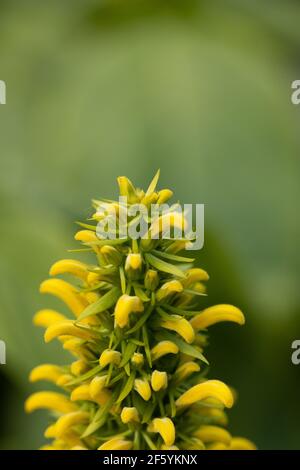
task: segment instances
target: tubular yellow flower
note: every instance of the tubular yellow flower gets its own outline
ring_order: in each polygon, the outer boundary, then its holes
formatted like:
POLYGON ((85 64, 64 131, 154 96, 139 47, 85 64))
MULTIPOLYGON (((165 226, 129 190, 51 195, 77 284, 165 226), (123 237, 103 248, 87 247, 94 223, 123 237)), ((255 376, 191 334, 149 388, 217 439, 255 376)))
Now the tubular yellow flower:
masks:
POLYGON ((45 333, 44 337, 46 344, 55 338, 66 335, 74 336, 79 338, 88 340, 89 339, 95 338, 95 333, 90 328, 86 327, 81 327, 75 326, 74 322, 70 320, 66 320, 61 322, 57 322, 48 327, 45 333))
POLYGON ((195 337, 195 333, 193 328, 189 322, 184 318, 178 315, 170 315, 170 320, 164 320, 161 322, 161 326, 165 328, 176 332, 181 336, 182 336, 187 343, 191 343, 194 341, 195 337))
POLYGON ((171 199, 173 195, 173 191, 172 191, 168 189, 163 189, 158 192, 158 195, 157 204, 162 204, 166 202, 170 199, 171 199))
POLYGON ((199 439, 204 443, 215 442, 221 442, 225 444, 225 445, 229 445, 231 441, 232 438, 229 432, 223 428, 217 426, 209 425, 202 425, 194 434, 195 437, 199 439))
POLYGON ((105 388, 107 377, 107 375, 102 375, 104 376, 97 376, 93 378, 89 385, 89 392, 92 398, 94 398, 98 396, 101 391, 105 388))
POLYGON ((255 450, 257 449, 255 445, 249 440, 245 438, 241 437, 233 437, 230 444, 229 449, 230 450, 255 450))
POLYGON ((188 361, 180 365, 176 370, 174 374, 174 377, 175 381, 182 381, 189 377, 192 373, 200 371, 200 367, 197 363, 192 361, 188 361))
POLYGON ((152 389, 156 392, 167 387, 168 382, 167 373, 163 371, 154 370, 152 373, 151 378, 151 383, 152 389))
POLYGON ((53 392, 36 392, 27 398, 25 405, 25 411, 30 413, 38 409, 47 409, 55 411, 62 413, 67 413, 75 410, 77 406, 70 402, 70 400, 64 395, 59 393, 53 392))
POLYGON ((158 302, 160 302, 167 297, 168 297, 173 294, 179 293, 183 291, 183 287, 181 283, 177 280, 173 280, 167 282, 163 284, 156 294, 156 299, 157 297, 158 302))
POLYGON ((100 405, 103 405, 110 399, 111 395, 109 391, 105 389, 101 390, 96 396, 91 396, 89 384, 84 384, 77 387, 72 391, 71 396, 71 401, 94 401, 100 405))
POLYGON ((208 281, 209 277, 208 273, 204 270, 199 268, 192 268, 188 270, 186 274, 186 278, 183 280, 183 284, 185 288, 189 287, 193 284, 199 281, 208 281))
POLYGON ((55 424, 51 424, 53 425, 48 426, 45 431, 44 434, 45 437, 48 438, 56 438, 57 436, 56 432, 56 428, 55 424))
POLYGON ((44 364, 36 367, 32 370, 29 376, 30 383, 31 382, 35 382, 39 381, 44 380, 51 382, 56 383, 59 378, 62 374, 62 371, 60 367, 55 365, 49 364, 44 364))
POLYGON ((122 409, 121 416, 121 421, 125 424, 132 422, 139 422, 140 420, 138 412, 136 408, 134 407, 125 407, 122 409))
POLYGON ((54 426, 55 430, 55 436, 48 436, 51 437, 56 437, 61 438, 66 432, 68 430, 74 426, 78 425, 79 424, 84 424, 88 422, 90 416, 88 412, 78 411, 73 411, 75 412, 68 413, 60 417, 57 421, 54 426))
POLYGON ((76 288, 69 283, 60 279, 48 279, 43 282, 40 287, 40 293, 51 294, 57 297, 63 301, 69 308, 73 312, 76 317, 88 306, 88 302, 83 299, 83 297, 80 297, 76 288))
POLYGON ((173 423, 171 419, 166 417, 164 418, 155 418, 149 426, 148 428, 149 432, 156 432, 160 434, 166 446, 172 446, 175 440, 175 428, 173 423))
POLYGON ((71 364, 71 373, 76 376, 79 376, 83 374, 89 370, 89 366, 88 365, 84 360, 80 359, 71 364))
POLYGON ((130 253, 129 255, 128 253, 125 263, 125 271, 135 270, 134 271, 141 269, 142 265, 142 259, 141 254, 137 253, 130 253))
POLYGON ((176 404, 177 407, 186 406, 190 405, 198 401, 202 400, 206 398, 211 397, 218 399, 222 404, 228 408, 231 408, 233 405, 233 396, 231 391, 229 387, 222 382, 217 380, 209 380, 194 386, 184 393, 177 399, 176 404))
POLYGON ((62 374, 58 379, 56 383, 56 385, 63 388, 63 387, 68 386, 69 383, 73 380, 73 376, 72 376, 69 374, 62 374))
POLYGON ((71 274, 85 281, 87 277, 88 273, 87 269, 87 265, 79 261, 71 259, 66 259, 58 261, 52 265, 49 272, 50 276, 55 276, 66 273, 71 274))
POLYGON ((100 252, 101 254, 104 258, 107 263, 107 264, 111 264, 115 266, 119 266, 121 264, 122 260, 122 254, 114 247, 109 245, 105 245, 100 248, 100 252))
POLYGON ((135 352, 132 357, 131 360, 132 364, 136 366, 137 367, 142 366, 144 362, 144 358, 143 354, 135 352))
POLYGON ((48 309, 42 309, 44 310, 40 310, 34 315, 33 320, 34 325, 37 326, 47 328, 55 323, 63 321, 67 319, 65 316, 54 310, 48 309))
POLYGON ((110 349, 107 349, 103 351, 100 357, 99 362, 100 366, 104 368, 105 367, 109 364, 112 364, 119 365, 121 361, 121 354, 119 351, 115 351, 110 349))
POLYGON ((113 438, 101 445, 98 449, 99 450, 131 450, 133 446, 133 442, 124 439, 118 438, 113 438))
POLYGON ((63 342, 63 348, 68 351, 69 351, 75 355, 76 356, 84 356, 84 350, 83 346, 85 341, 79 338, 73 337, 70 339, 68 339, 63 342))
POLYGON ((245 324, 245 318, 242 312, 238 308, 231 305, 221 304, 211 307, 207 308, 193 318, 190 323, 196 331, 197 330, 204 329, 216 323, 224 321, 228 321, 237 323, 241 325, 245 324))
POLYGON ((149 383, 146 379, 135 379, 134 384, 134 388, 145 401, 148 401, 151 397, 151 391, 149 383))
POLYGON ((116 305, 115 310, 115 324, 121 328, 124 328, 128 324, 129 320, 129 315, 132 313, 140 313, 144 311, 143 303, 139 297, 135 296, 130 296, 124 293, 119 299, 116 305))
POLYGON ((157 360, 163 356, 170 353, 175 354, 179 353, 179 349, 178 347, 175 343, 171 341, 166 340, 158 343, 152 348, 151 353, 152 361, 156 361, 157 360))

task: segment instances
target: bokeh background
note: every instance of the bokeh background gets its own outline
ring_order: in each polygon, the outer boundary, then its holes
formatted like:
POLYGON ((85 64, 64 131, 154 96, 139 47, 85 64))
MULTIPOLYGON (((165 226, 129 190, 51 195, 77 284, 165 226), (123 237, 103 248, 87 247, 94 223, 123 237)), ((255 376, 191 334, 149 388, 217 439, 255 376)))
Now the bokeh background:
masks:
POLYGON ((146 186, 157 169, 161 167, 161 187, 171 187, 183 203, 205 203, 205 248, 196 256, 211 275, 207 303, 221 302, 234 303, 243 309, 248 320, 244 328, 222 323, 211 328, 210 346, 206 354, 211 363, 210 375, 233 385, 239 391, 239 401, 230 413, 232 433, 247 436, 263 449, 300 448, 300 367, 291 364, 291 342, 300 338, 299 239, 299 195, 300 109, 291 104, 291 81, 300 78, 299 56, 300 38, 300 6, 298 1, 282 0, 138 0, 31 1, 0 0, 0 78, 7 82, 7 104, 0 107, 0 201, 1 215, 0 274, 0 338, 7 343, 7 366, 0 366, 0 447, 4 449, 36 448, 44 442, 42 431, 47 417, 42 411, 28 417, 23 412, 23 400, 35 387, 27 384, 28 370, 41 362, 64 361, 58 345, 43 345, 42 332, 32 326, 32 316, 36 310, 50 304, 50 299, 39 296, 38 285, 47 275, 49 264, 67 255, 66 249, 76 247, 73 236, 76 230, 74 221, 88 217, 91 197, 113 197, 117 194, 116 177, 125 173, 139 186, 146 186))

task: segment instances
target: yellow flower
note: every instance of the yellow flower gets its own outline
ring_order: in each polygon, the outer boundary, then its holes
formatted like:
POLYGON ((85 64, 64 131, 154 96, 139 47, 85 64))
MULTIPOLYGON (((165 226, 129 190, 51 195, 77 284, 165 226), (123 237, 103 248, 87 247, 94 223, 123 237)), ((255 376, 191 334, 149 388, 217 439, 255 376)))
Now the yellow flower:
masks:
POLYGON ((131 360, 132 364, 136 366, 137 367, 142 366, 144 362, 144 358, 143 354, 135 352, 132 357, 131 360))
POLYGON ((170 353, 175 354, 179 353, 179 349, 178 347, 175 343, 171 341, 166 340, 158 343, 152 348, 151 353, 152 361, 156 361, 157 360, 163 356, 170 353))
POLYGON ((194 434, 195 437, 199 439, 204 443, 215 442, 221 442, 225 444, 225 445, 229 445, 231 441, 232 438, 228 431, 218 426, 208 425, 202 425, 194 434))
POLYGON ((118 351, 107 349, 103 351, 100 357, 99 362, 100 366, 104 368, 105 367, 109 364, 113 364, 118 365, 121 361, 121 353, 118 351))
POLYGON ((190 323, 196 331, 197 330, 204 329, 216 323, 224 321, 228 321, 235 322, 241 325, 245 324, 245 318, 242 312, 236 307, 229 305, 222 304, 211 307, 204 310, 193 318, 190 323))
POLYGON ((173 294, 179 293, 183 291, 183 287, 181 283, 177 280, 173 280, 167 282, 163 284, 156 294, 156 299, 157 297, 158 302, 160 302, 167 297, 168 297, 173 294))
POLYGON ((233 437, 230 444, 229 449, 230 450, 255 450, 257 449, 255 445, 249 440, 245 438, 241 437, 233 437))
POLYGON ((162 371, 155 370, 152 372, 151 379, 151 385, 153 390, 157 392, 162 389, 164 389, 167 387, 168 381, 167 375, 166 372, 162 371))
POLYGON ((146 379, 135 379, 134 384, 134 388, 145 401, 148 401, 151 397, 151 391, 149 383, 146 379))
POLYGON ((71 373, 76 376, 80 376, 81 375, 89 370, 89 366, 88 365, 84 360, 80 359, 71 364, 71 373))
POLYGON ((121 328, 123 328, 128 325, 129 319, 129 315, 132 313, 138 313, 143 312, 144 308, 143 303, 139 297, 135 296, 130 296, 124 293, 119 299, 116 305, 115 310, 115 324, 121 328))
POLYGON ((55 436, 48 436, 51 437, 59 437, 57 438, 63 437, 67 430, 79 424, 86 424, 89 420, 90 416, 88 412, 80 411, 73 411, 75 412, 68 413, 60 417, 57 421, 54 426, 55 434, 55 436))
POLYGON ((47 294, 52 294, 60 299, 66 304, 77 318, 83 310, 87 307, 88 303, 84 298, 79 295, 79 291, 73 286, 69 283, 60 279, 48 279, 43 282, 40 287, 40 292, 47 294))
POLYGON ((56 322, 48 327, 45 333, 44 338, 46 343, 47 343, 58 337, 68 335, 88 340, 96 337, 96 336, 92 329, 84 326, 78 327, 80 326, 75 326, 74 322, 70 320, 64 320, 66 321, 56 322))
POLYGON ((115 266, 119 266, 121 264, 122 260, 122 254, 114 247, 109 245, 105 245, 100 248, 100 252, 101 254, 104 258, 107 263, 107 264, 111 264, 115 266))
POLYGON ((122 409, 121 416, 121 421, 125 424, 132 422, 138 422, 140 421, 138 412, 136 408, 134 407, 125 407, 122 409))
POLYGON ((231 408, 233 405, 233 396, 231 391, 227 385, 220 381, 216 380, 207 380, 207 381, 194 386, 184 393, 177 399, 176 403, 177 407, 186 406, 190 405, 198 401, 202 400, 206 398, 211 397, 218 399, 222 404, 228 408, 231 408))
POLYGON ((183 284, 185 288, 187 288, 199 281, 208 281, 209 277, 208 273, 204 270, 199 268, 192 268, 188 270, 187 269, 186 277, 183 281, 183 284))
POLYGON ((71 259, 65 259, 57 262, 52 265, 49 272, 50 276, 55 276, 60 274, 64 274, 66 273, 71 274, 83 280, 84 281, 86 281, 88 273, 87 269, 87 265, 79 261, 71 259))
POLYGON ((149 426, 148 428, 149 432, 156 432, 160 434, 166 446, 172 446, 175 440, 175 428, 173 423, 171 419, 166 417, 162 418, 155 418, 149 426))
POLYGON ((29 413, 38 409, 47 409, 55 411, 62 413, 67 413, 76 410, 76 405, 70 402, 70 400, 64 395, 59 393, 53 392, 36 392, 27 398, 25 405, 25 411, 29 413))
POLYGON ((30 382, 34 382, 42 380, 45 380, 51 382, 56 383, 59 378, 62 374, 62 371, 60 367, 55 365, 49 364, 44 364, 36 367, 31 371, 29 378, 30 382))
POLYGON ((163 189, 158 192, 158 197, 157 202, 158 204, 162 204, 168 201, 173 195, 173 191, 172 191, 168 189, 163 189))
POLYGON ((193 328, 189 322, 184 318, 178 315, 169 315, 170 319, 168 320, 164 320, 161 322, 161 326, 165 328, 176 332, 181 336, 182 336, 187 343, 191 343, 194 341, 195 337, 195 333, 193 328))
POLYGON ((180 365, 176 370, 174 374, 174 377, 175 381, 182 381, 189 377, 192 373, 201 371, 200 370, 200 365, 192 361, 188 361, 180 365))
POLYGON ((114 438, 107 441, 98 448, 98 450, 131 450, 133 446, 133 442, 124 439, 118 438, 114 438))

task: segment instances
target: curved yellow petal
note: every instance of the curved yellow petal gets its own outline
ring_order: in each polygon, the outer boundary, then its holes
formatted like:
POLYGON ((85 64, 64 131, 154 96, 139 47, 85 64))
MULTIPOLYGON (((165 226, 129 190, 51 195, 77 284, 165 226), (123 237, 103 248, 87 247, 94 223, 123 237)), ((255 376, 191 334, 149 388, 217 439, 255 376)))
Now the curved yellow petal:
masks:
POLYGON ((76 241, 80 241, 87 244, 90 242, 95 242, 99 241, 99 240, 95 232, 91 230, 81 230, 77 232, 74 237, 76 241))
POLYGON ((74 259, 64 259, 56 262, 52 265, 49 272, 50 276, 54 276, 67 273, 67 274, 71 274, 85 281, 86 281, 88 273, 88 267, 86 264, 74 259))
POLYGON ((29 380, 30 382, 34 382, 42 380, 50 381, 51 382, 56 383, 58 379, 62 374, 62 371, 60 367, 56 365, 50 364, 44 364, 36 367, 32 370, 29 376, 29 380))
POLYGON ((232 450, 256 450, 257 448, 254 443, 247 439, 242 437, 233 437, 230 444, 229 449, 232 450))
POLYGON ((72 363, 70 369, 72 374, 76 376, 79 376, 83 374, 89 370, 89 365, 82 359, 80 359, 72 363))
POLYGON ((68 383, 72 381, 75 378, 69 374, 62 374, 58 379, 56 383, 57 386, 62 387, 68 386, 68 383))
POLYGON ((164 389, 167 387, 168 381, 167 373, 163 371, 154 370, 152 373, 151 378, 151 385, 153 390, 157 392, 162 389, 164 389))
POLYGON ((89 339, 95 338, 95 333, 90 328, 86 327, 80 327, 76 326, 72 320, 66 320, 61 322, 57 322, 47 328, 45 332, 44 338, 46 343, 50 342, 53 339, 63 335, 64 336, 66 335, 78 337, 79 338, 88 340, 89 339))
POLYGON ((178 347, 175 343, 171 341, 166 340, 158 343, 151 349, 151 355, 152 361, 158 360, 158 359, 167 354, 176 354, 180 351, 178 347))
POLYGON ((45 431, 44 433, 44 437, 49 439, 58 437, 57 436, 56 433, 56 429, 55 424, 51 424, 53 425, 48 426, 45 431))
POLYGON ((80 411, 73 411, 75 412, 68 413, 60 417, 55 424, 55 434, 57 435, 52 437, 57 437, 59 438, 63 436, 63 434, 73 426, 80 424, 85 424, 89 422, 89 420, 90 416, 88 412, 80 411))
POLYGON ((134 384, 134 388, 145 401, 148 401, 151 397, 151 389, 149 383, 146 379, 135 379, 134 384))
POLYGON ((125 424, 132 422, 139 422, 140 420, 138 412, 136 408, 134 407, 124 407, 121 412, 121 421, 125 424))
POLYGON ((196 363, 193 361, 189 361, 180 365, 176 370, 174 374, 174 379, 176 382, 185 380, 190 375, 195 372, 199 372, 200 370, 200 366, 196 363))
POLYGON ((139 297, 135 296, 131 296, 124 294, 119 298, 115 307, 115 324, 121 328, 124 328, 128 324, 129 320, 129 315, 132 313, 139 313, 144 311, 143 303, 139 297))
POLYGON ((40 310, 34 315, 33 320, 34 325, 37 326, 46 328, 57 322, 60 322, 67 319, 64 315, 54 310, 50 309, 43 309, 41 310, 40 310))
POLYGON ((171 419, 166 417, 162 418, 155 418, 151 423, 148 428, 149 432, 156 432, 160 434, 166 446, 172 446, 175 440, 175 427, 171 419))
POLYGON ((55 411, 62 413, 67 413, 76 410, 76 405, 70 402, 68 398, 64 395, 59 393, 53 392, 45 392, 37 392, 28 397, 25 403, 25 411, 30 413, 38 409, 47 409, 55 411))
POLYGON ((194 431, 194 436, 199 439, 203 442, 205 443, 214 442, 221 442, 225 444, 225 445, 229 445, 231 441, 232 438, 229 432, 225 429, 217 426, 211 425, 202 425, 195 433, 194 431))
POLYGON ((163 189, 159 191, 158 194, 157 204, 162 204, 166 202, 170 199, 171 199, 173 195, 173 191, 172 191, 169 189, 163 189))
POLYGON ((119 365, 122 357, 120 352, 119 351, 115 351, 110 349, 107 349, 103 351, 99 359, 99 363, 101 367, 105 367, 110 364, 112 364, 119 365))
POLYGON ((92 398, 94 398, 98 396, 101 391, 105 388, 107 377, 107 375, 102 375, 104 376, 97 376, 93 378, 89 385, 89 392, 92 398))
POLYGON ((195 333, 193 328, 189 322, 184 318, 178 315, 169 315, 170 319, 168 320, 164 320, 161 322, 161 326, 165 328, 176 332, 181 336, 182 336, 187 343, 191 343, 194 341, 195 337, 195 333))
POLYGON ((200 268, 192 268, 186 271, 186 277, 182 282, 185 288, 187 288, 193 284, 200 281, 208 281, 209 277, 208 273, 204 270, 200 268))
POLYGON ((43 282, 40 287, 40 293, 51 294, 57 297, 65 303, 74 314, 76 317, 88 306, 88 302, 81 296, 76 288, 69 283, 60 279, 48 279, 43 282))
POLYGON ((237 323, 241 325, 245 324, 245 318, 241 310, 234 306, 225 304, 219 304, 205 309, 194 317, 190 322, 194 329, 197 330, 204 329, 216 323, 224 321, 228 321, 237 323))
POLYGON ((234 400, 232 393, 229 387, 222 382, 218 380, 207 380, 207 381, 194 386, 188 390, 179 397, 176 402, 176 407, 188 406, 196 402, 210 397, 218 399, 222 404, 228 408, 232 408, 234 400))
POLYGON ((180 281, 176 280, 172 280, 163 284, 157 292, 156 295, 158 302, 162 301, 164 299, 169 296, 173 294, 179 293, 183 291, 183 287, 180 281))
POLYGON ((90 391, 89 384, 84 384, 77 387, 72 391, 71 396, 71 401, 93 401, 101 405, 105 404, 111 397, 111 393, 106 389, 101 390, 97 395, 92 397, 90 391))
POLYGON ((128 450, 132 449, 133 445, 134 444, 130 441, 124 439, 118 438, 114 438, 107 441, 98 448, 98 450, 128 450))

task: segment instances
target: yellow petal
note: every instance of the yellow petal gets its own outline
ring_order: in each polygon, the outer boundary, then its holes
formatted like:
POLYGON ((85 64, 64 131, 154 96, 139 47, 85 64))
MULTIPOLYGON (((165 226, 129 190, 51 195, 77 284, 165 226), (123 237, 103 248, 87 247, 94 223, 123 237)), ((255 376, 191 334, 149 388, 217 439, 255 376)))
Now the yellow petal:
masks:
POLYGON ((194 431, 194 436, 199 439, 203 442, 205 443, 214 442, 222 442, 226 445, 230 444, 232 438, 229 432, 223 428, 217 426, 211 425, 202 425, 195 433, 194 431))
POLYGON ((51 424, 53 425, 48 426, 45 431, 44 433, 44 437, 49 439, 57 437, 56 432, 56 428, 55 424, 51 424))
POLYGON ((133 364, 137 367, 143 365, 144 361, 144 357, 142 353, 139 353, 135 352, 132 357, 131 360, 132 364, 133 364))
POLYGON ((55 365, 49 364, 44 364, 36 367, 32 370, 30 374, 29 379, 30 382, 34 382, 42 380, 50 381, 51 382, 56 383, 59 377, 61 376, 62 372, 61 368, 55 365))
POLYGON ((172 191, 168 189, 163 189, 158 192, 158 195, 157 204, 162 204, 168 201, 173 195, 173 191, 172 191))
POLYGON ((255 450, 257 449, 254 443, 247 439, 242 437, 233 437, 230 444, 229 449, 232 450, 255 450))
POLYGON ((98 450, 128 450, 132 449, 133 443, 130 441, 123 439, 118 438, 114 438, 107 441, 98 448, 98 450))
POLYGON ((195 372, 199 372, 200 370, 200 366, 196 363, 192 361, 188 361, 179 366, 176 370, 174 374, 174 380, 177 381, 182 381, 184 380, 193 373, 195 372))
POLYGON ((162 418, 155 418, 151 423, 148 428, 149 432, 156 432, 160 434, 163 440, 165 445, 170 446, 172 446, 175 440, 175 428, 173 423, 171 419, 166 417, 162 418))
POLYGON ((64 260, 60 260, 52 265, 49 272, 50 276, 55 276, 60 274, 64 274, 66 273, 71 274, 83 280, 85 282, 88 274, 87 265, 79 261, 71 259, 62 259, 64 260))
POLYGON ((132 422, 138 422, 140 421, 138 412, 136 408, 134 407, 125 407, 122 409, 121 416, 121 421, 125 424, 132 422))
POLYGON ((124 294, 119 298, 115 308, 115 324, 121 328, 124 328, 128 324, 129 320, 129 314, 137 312, 143 312, 144 308, 143 304, 139 297, 135 296, 131 296, 124 294))
POLYGON ((71 401, 85 401, 85 400, 89 401, 93 401, 90 394, 89 390, 89 386, 88 384, 84 384, 75 388, 72 392, 70 397, 71 399, 71 401))
POLYGON ((196 402, 210 397, 218 399, 222 404, 228 408, 232 408, 234 400, 232 393, 229 387, 222 382, 218 380, 209 380, 194 386, 188 390, 179 397, 176 402, 176 406, 180 407, 183 406, 188 406, 196 402))
POLYGON ((79 376, 83 374, 89 370, 89 366, 88 365, 84 360, 80 359, 72 363, 70 369, 72 374, 76 376, 79 376))
POLYGON ((121 197, 122 196, 127 197, 127 201, 129 204, 133 204, 139 202, 139 198, 137 194, 136 190, 132 183, 128 178, 124 176, 121 176, 117 178, 121 197))
POLYGON ((110 364, 112 364, 119 365, 121 361, 121 354, 119 351, 115 351, 110 349, 107 349, 102 352, 102 353, 99 360, 99 365, 100 363, 101 367, 105 367, 110 364))
POLYGON ((129 255, 128 253, 125 263, 125 270, 128 271, 131 269, 134 270, 139 270, 142 266, 142 258, 140 254, 138 253, 130 253, 129 255))
POLYGON ((25 411, 29 413, 38 409, 47 409, 55 411, 62 413, 67 413, 76 410, 76 405, 70 402, 68 398, 64 395, 54 392, 37 392, 28 397, 25 403, 25 411))
POLYGON ((100 252, 104 259, 107 264, 111 264, 115 266, 119 266, 121 264, 122 260, 122 254, 114 247, 109 245, 105 245, 100 248, 100 252))
POLYGON ((158 360, 161 357, 167 354, 176 354, 180 351, 178 347, 175 343, 171 341, 166 340, 158 343, 152 348, 151 353, 152 361, 158 360))
POLYGON ((157 292, 156 295, 158 302, 162 301, 164 299, 169 296, 173 294, 179 293, 183 291, 183 287, 181 283, 177 280, 172 280, 163 284, 157 292))
POLYGON ((146 379, 135 379, 134 384, 134 388, 145 401, 148 401, 151 397, 151 391, 149 383, 146 379))
POLYGON ((163 371, 154 370, 152 373, 151 378, 151 385, 153 390, 157 392, 162 389, 165 389, 167 386, 168 382, 167 373, 163 371))
POLYGON ((89 422, 89 418, 90 416, 88 412, 80 411, 73 411, 75 412, 68 413, 60 417, 57 421, 55 425, 55 429, 56 437, 60 438, 61 437, 62 437, 65 432, 73 426, 80 424, 85 424, 89 422))
POLYGON ((44 310, 40 310, 34 315, 33 320, 34 325, 37 326, 46 328, 55 323, 60 321, 66 320, 66 317, 58 312, 54 310, 48 309, 42 309, 44 310))
POLYGON ((241 325, 245 324, 245 318, 243 314, 240 309, 231 305, 223 304, 218 305, 214 306, 205 309, 194 317, 190 322, 194 329, 197 330, 204 329, 216 323, 224 321, 228 321, 235 322, 241 325))
POLYGON ((93 378, 89 385, 89 392, 92 398, 94 398, 98 396, 101 391, 105 388, 107 377, 107 375, 102 375, 104 376, 97 376, 93 378))
POLYGON ((91 230, 81 230, 76 233, 74 238, 75 238, 76 241, 80 241, 84 243, 94 242, 99 241, 99 240, 95 232, 91 230))
POLYGON ((175 331, 181 336, 184 338, 187 343, 191 343, 194 341, 195 337, 195 333, 193 328, 189 322, 184 318, 178 315, 169 315, 170 319, 171 320, 164 320, 161 322, 161 326, 165 328, 170 330, 175 331))
POLYGON ((62 374, 58 379, 56 383, 57 386, 61 387, 68 386, 68 383, 72 381, 74 377, 68 374, 62 374))
POLYGON ((79 316, 82 311, 88 306, 88 302, 81 296, 79 294, 76 288, 69 283, 60 279, 48 279, 41 284, 40 289, 40 293, 52 294, 60 299, 68 306, 75 316, 79 316))
POLYGON ((205 281, 209 280, 209 276, 207 272, 204 270, 200 268, 192 268, 186 271, 186 277, 183 281, 183 285, 187 288, 193 284, 199 281, 205 281))
POLYGON ((47 328, 44 337, 46 344, 55 338, 64 335, 68 335, 77 337, 83 339, 87 339, 85 340, 91 339, 95 337, 95 333, 91 329, 87 327, 80 327, 75 326, 74 322, 70 320, 66 320, 61 322, 57 322, 47 328))

